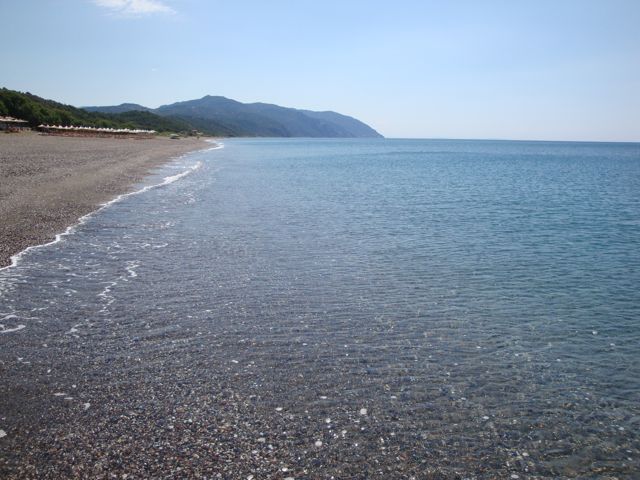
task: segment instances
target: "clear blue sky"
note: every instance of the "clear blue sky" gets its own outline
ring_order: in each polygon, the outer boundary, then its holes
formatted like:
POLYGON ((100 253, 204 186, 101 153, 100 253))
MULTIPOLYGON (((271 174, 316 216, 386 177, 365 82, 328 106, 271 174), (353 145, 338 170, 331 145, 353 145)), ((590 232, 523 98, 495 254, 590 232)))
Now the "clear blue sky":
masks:
POLYGON ((0 48, 0 85, 75 105, 106 105, 132 101, 152 107, 211 94, 225 96, 245 102, 261 101, 299 108, 337 111, 358 117, 389 137, 422 137, 640 141, 640 0, 469 0, 411 1, 309 0, 0 0, 1 37, 0 48))

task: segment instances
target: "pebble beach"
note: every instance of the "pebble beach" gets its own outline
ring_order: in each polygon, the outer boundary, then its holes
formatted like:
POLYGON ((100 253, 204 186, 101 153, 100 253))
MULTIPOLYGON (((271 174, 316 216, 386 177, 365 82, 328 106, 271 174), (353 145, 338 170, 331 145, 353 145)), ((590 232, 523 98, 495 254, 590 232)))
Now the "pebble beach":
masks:
POLYGON ((100 205, 127 191, 151 170, 184 153, 206 147, 207 143, 199 139, 187 139, 173 140, 162 137, 150 139, 124 139, 50 136, 30 133, 0 134, 0 228, 0 268, 5 267, 11 263, 11 257, 28 247, 48 242, 84 215, 94 210, 100 205))

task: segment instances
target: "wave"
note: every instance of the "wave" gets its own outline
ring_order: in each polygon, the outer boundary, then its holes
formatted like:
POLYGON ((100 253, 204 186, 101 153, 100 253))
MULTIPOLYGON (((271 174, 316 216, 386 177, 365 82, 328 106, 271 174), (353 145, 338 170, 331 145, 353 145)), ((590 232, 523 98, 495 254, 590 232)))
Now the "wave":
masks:
POLYGON ((212 140, 204 140, 208 143, 214 144, 213 145, 213 147, 204 150, 204 151, 208 151, 221 149, 224 148, 224 144, 223 143, 212 140))

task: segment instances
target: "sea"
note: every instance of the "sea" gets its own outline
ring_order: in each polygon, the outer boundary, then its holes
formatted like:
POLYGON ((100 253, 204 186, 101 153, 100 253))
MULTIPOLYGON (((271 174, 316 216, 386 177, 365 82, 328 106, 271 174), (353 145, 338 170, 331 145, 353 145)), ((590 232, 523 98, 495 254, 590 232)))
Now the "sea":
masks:
POLYGON ((214 478, 222 467, 206 463, 202 451, 228 460, 229 478, 460 478, 638 478, 640 470, 640 144, 507 141, 365 139, 224 139, 211 149, 186 155, 157 170, 131 193, 92 213, 48 245, 26 251, 0 272, 0 426, 7 439, 16 438, 11 457, 19 464, 26 452, 64 441, 61 432, 75 433, 66 449, 99 439, 110 449, 118 443, 103 428, 84 434, 84 426, 105 418, 113 422, 143 405, 127 428, 140 457, 155 458, 159 441, 166 450, 180 446, 185 465, 199 465, 214 478), (52 421, 39 434, 34 425, 46 416, 52 421), (176 418, 184 420, 177 435, 176 418))

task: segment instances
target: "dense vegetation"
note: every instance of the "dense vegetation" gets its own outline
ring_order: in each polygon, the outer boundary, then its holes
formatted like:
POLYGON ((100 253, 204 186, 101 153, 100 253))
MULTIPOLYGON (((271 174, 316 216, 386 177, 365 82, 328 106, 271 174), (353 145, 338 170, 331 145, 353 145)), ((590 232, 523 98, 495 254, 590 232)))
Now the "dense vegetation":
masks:
POLYGON ((0 92, 0 115, 6 115, 29 121, 30 127, 36 127, 40 124, 86 126, 116 128, 130 128, 151 129, 160 132, 190 132, 193 128, 189 123, 169 117, 163 117, 149 112, 133 111, 116 114, 108 114, 88 111, 42 98, 27 92, 23 93, 1 87, 0 92))
POLYGON ((113 114, 103 114, 105 117, 124 122, 134 125, 138 128, 155 130, 159 132, 188 132, 194 129, 194 126, 177 118, 168 117, 164 117, 145 111, 128 111, 123 113, 113 114))

